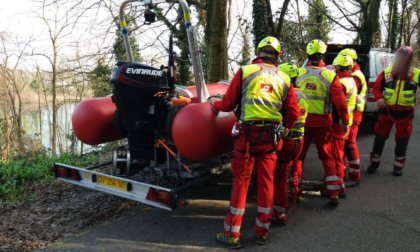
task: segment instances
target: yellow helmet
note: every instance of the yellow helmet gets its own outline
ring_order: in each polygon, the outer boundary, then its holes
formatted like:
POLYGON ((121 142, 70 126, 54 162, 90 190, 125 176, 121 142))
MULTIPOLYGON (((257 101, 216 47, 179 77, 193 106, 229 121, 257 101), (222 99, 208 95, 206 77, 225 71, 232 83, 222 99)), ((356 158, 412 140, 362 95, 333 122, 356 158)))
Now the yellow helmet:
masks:
POLYGON ((282 54, 280 42, 274 37, 265 37, 259 44, 257 50, 258 53, 262 47, 270 46, 274 48, 277 52, 278 54, 282 54))
POLYGON ((353 49, 351 49, 347 48, 349 49, 344 49, 341 51, 340 51, 339 55, 346 55, 350 56, 353 60, 357 60, 358 59, 357 52, 353 49))
POLYGON ((327 49, 327 47, 323 41, 319 40, 315 39, 317 40, 312 40, 312 41, 308 43, 307 48, 307 53, 308 55, 312 55, 316 53, 325 54, 327 49))
POLYGON ((296 65, 289 63, 285 63, 278 66, 278 69, 283 72, 291 78, 293 78, 297 77, 299 73, 299 69, 296 65))
POLYGON ((351 67, 353 66, 353 59, 348 55, 338 55, 334 60, 333 64, 334 66, 351 67))

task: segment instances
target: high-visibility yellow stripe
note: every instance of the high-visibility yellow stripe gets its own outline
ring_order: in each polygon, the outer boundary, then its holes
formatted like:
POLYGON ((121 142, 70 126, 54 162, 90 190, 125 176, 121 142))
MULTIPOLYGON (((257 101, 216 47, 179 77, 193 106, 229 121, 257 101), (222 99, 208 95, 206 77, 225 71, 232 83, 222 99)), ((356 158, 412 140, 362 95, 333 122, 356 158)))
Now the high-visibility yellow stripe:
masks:
POLYGON ((191 14, 187 13, 189 14, 184 14, 184 19, 186 20, 190 20, 191 18, 191 14))
POLYGON ((124 27, 127 26, 126 21, 122 21, 121 20, 120 25, 124 27))

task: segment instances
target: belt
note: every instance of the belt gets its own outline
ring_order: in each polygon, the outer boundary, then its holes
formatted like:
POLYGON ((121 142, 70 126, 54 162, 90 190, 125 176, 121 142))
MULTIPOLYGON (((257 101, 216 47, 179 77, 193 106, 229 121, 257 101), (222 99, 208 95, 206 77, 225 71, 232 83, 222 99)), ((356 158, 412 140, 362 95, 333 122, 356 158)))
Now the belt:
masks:
POLYGON ((294 139, 300 138, 305 134, 302 132, 292 131, 290 132, 289 133, 289 134, 285 136, 285 138, 294 139))
POLYGON ((270 128, 274 125, 276 127, 278 127, 281 122, 275 122, 257 121, 247 121, 242 123, 244 127, 252 128, 253 129, 270 128))

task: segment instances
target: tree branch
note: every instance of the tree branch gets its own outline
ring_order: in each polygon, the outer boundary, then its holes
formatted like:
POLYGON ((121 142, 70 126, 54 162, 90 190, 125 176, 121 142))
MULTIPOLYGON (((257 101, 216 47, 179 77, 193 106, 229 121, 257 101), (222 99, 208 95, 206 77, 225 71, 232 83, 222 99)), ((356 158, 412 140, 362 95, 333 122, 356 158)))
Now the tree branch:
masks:
POLYGON ((318 11, 324 15, 333 22, 342 28, 348 31, 354 32, 358 32, 361 28, 360 27, 356 29, 357 28, 349 28, 336 21, 336 20, 324 11, 320 9, 315 6, 308 0, 302 0, 307 3, 313 8, 314 8, 318 11))
POLYGON ((282 35, 283 24, 285 17, 285 16, 287 12, 288 6, 290 2, 290 0, 285 0, 283 4, 283 5, 280 16, 277 26, 277 28, 275 34, 277 38, 280 38, 282 35))
POLYGON ((336 3, 335 0, 332 0, 332 1, 334 4, 343 15, 350 24, 353 25, 354 28, 359 29, 361 28, 359 27, 348 17, 346 13, 344 13, 344 12, 339 5, 339 4, 336 3))

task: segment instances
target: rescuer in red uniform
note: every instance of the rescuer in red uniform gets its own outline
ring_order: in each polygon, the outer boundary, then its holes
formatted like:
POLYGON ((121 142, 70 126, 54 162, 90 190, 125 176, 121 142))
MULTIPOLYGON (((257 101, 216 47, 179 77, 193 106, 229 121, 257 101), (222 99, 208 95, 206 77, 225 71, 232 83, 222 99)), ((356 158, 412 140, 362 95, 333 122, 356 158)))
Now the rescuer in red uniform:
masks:
POLYGON ((377 104, 380 109, 377 123, 374 128, 375 134, 375 138, 372 151, 370 154, 370 165, 367 169, 367 173, 375 173, 380 164, 380 160, 385 143, 389 135, 395 121, 396 127, 395 142, 396 140, 394 167, 393 175, 398 176, 402 176, 402 170, 406 161, 406 151, 412 131, 412 123, 414 115, 414 110, 417 88, 419 84, 419 80, 420 70, 411 66, 412 59, 414 54, 412 48, 405 46, 399 49, 396 54, 396 60, 393 66, 386 69, 379 75, 375 83, 374 90, 374 95, 377 100, 377 104))
POLYGON ((353 187, 360 186, 360 165, 359 154, 357 145, 356 140, 360 124, 362 120, 364 108, 365 108, 367 87, 367 83, 365 77, 356 61, 358 58, 356 51, 352 49, 345 49, 340 52, 340 55, 346 55, 350 56, 353 60, 353 66, 351 70, 351 74, 354 79, 357 86, 357 102, 355 110, 353 114, 353 123, 350 129, 349 135, 346 141, 344 150, 345 154, 345 158, 344 162, 349 165, 348 172, 348 180, 344 182, 346 187, 353 187))
POLYGON ((276 62, 281 52, 280 42, 272 37, 266 37, 257 47, 258 57, 251 65, 243 66, 235 75, 222 101, 212 101, 216 110, 225 112, 235 110, 237 121, 232 132, 236 137, 234 143, 234 152, 231 164, 231 168, 234 178, 230 206, 224 222, 224 232, 216 234, 216 239, 230 248, 237 248, 241 246, 239 241, 241 224, 245 209, 247 191, 255 159, 256 165, 256 177, 258 186, 257 201, 258 211, 254 228, 257 236, 257 244, 265 244, 268 238, 268 233, 273 213, 273 182, 277 157, 277 152, 281 147, 280 129, 283 125, 285 133, 292 128, 299 117, 300 113, 293 88, 290 84, 289 77, 276 68, 276 62), (284 121, 280 110, 284 111, 285 117, 284 121))
POLYGON ((289 174, 289 170, 291 169, 289 180, 292 189, 292 193, 295 203, 302 192, 301 187, 301 174, 298 174, 296 167, 296 160, 300 154, 303 143, 303 138, 305 122, 307 115, 308 104, 305 96, 298 88, 296 84, 296 80, 299 72, 299 68, 292 64, 288 63, 285 63, 277 67, 283 72, 287 74, 290 78, 295 91, 300 112, 300 116, 297 122, 287 135, 282 138, 283 146, 281 150, 278 154, 278 158, 276 167, 276 171, 274 181, 274 191, 275 199, 273 220, 274 220, 283 227, 287 221, 286 210, 289 206, 287 191, 287 178, 289 174))
POLYGON ((308 116, 305 123, 305 128, 304 145, 301 153, 298 159, 297 166, 298 171, 302 171, 304 160, 313 137, 317 147, 319 159, 322 161, 325 173, 325 180, 331 204, 337 205, 339 201, 338 195, 340 191, 341 180, 337 175, 334 159, 332 155, 332 120, 330 108, 333 101, 342 122, 342 132, 345 136, 349 129, 348 125, 349 121, 345 96, 342 90, 342 86, 337 78, 335 73, 325 68, 325 64, 323 61, 326 51, 326 47, 323 41, 317 40, 312 40, 307 47, 307 51, 309 62, 307 67, 301 68, 297 82, 299 88, 305 95, 308 101, 308 116))
MULTIPOLYGON (((338 55, 332 64, 336 67, 337 75, 342 86, 343 93, 345 94, 348 111, 349 119, 349 127, 351 127, 353 122, 353 114, 355 110, 357 101, 357 86, 355 81, 350 72, 353 64, 353 61, 351 57, 347 55, 338 55)), ((346 197, 346 193, 344 181, 345 174, 344 163, 344 148, 346 140, 348 136, 343 136, 342 131, 342 123, 338 114, 338 112, 335 108, 335 104, 333 104, 333 111, 332 115, 333 121, 333 151, 332 151, 335 161, 337 175, 341 180, 339 197, 344 198, 346 197)))

